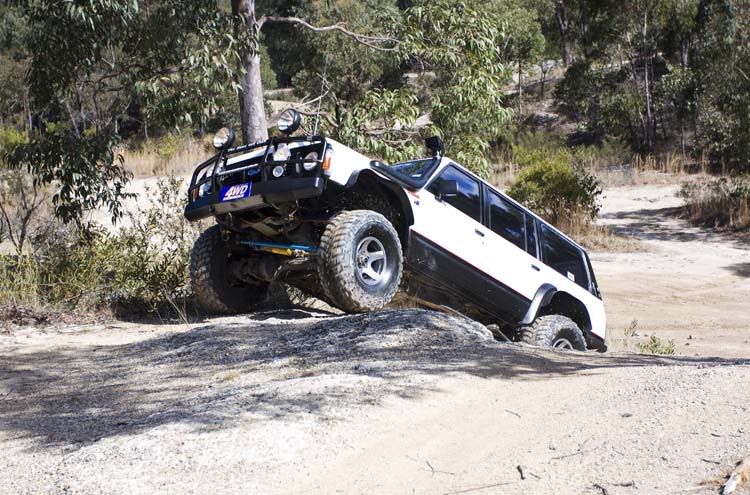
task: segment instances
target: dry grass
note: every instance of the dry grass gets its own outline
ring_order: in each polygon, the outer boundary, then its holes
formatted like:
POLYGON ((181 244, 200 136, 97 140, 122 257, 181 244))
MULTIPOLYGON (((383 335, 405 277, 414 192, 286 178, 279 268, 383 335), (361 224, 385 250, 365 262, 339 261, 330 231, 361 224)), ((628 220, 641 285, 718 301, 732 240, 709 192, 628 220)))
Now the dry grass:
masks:
POLYGON ((41 276, 38 264, 29 256, 10 256, 0 255, 0 306, 18 306, 29 307, 37 309, 41 307, 41 303, 38 289, 40 284, 41 276))
POLYGON ((125 168, 136 177, 169 176, 184 176, 192 173, 196 165, 205 160, 214 153, 210 144, 205 140, 175 136, 168 136, 162 138, 146 141, 137 148, 123 150, 125 168))
POLYGON ((593 222, 584 213, 574 213, 565 217, 556 227, 587 248, 594 251, 621 252, 639 252, 647 250, 645 245, 635 238, 614 234, 609 226, 598 224, 593 222))
POLYGON ((685 209, 686 217, 693 223, 719 228, 728 228, 734 230, 750 230, 750 179, 738 177, 703 177, 696 181, 684 183, 679 194, 685 202, 685 209))

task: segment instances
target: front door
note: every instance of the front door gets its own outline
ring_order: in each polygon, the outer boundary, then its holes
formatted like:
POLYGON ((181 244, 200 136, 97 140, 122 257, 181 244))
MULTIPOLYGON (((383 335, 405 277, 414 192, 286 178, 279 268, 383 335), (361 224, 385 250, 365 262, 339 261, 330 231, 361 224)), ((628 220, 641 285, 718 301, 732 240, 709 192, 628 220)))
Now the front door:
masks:
MULTIPOLYGON (((488 229, 482 225, 482 184, 475 178, 450 164, 441 170, 436 178, 420 194, 414 208, 415 222, 412 227, 407 257, 411 271, 415 272, 422 282, 422 287, 428 286, 433 290, 437 284, 442 296, 437 300, 467 314, 477 315, 477 311, 486 313, 489 309, 486 299, 487 277, 485 270, 484 241, 488 229), (442 198, 439 193, 442 181, 456 181, 458 188, 457 194, 442 198)), ((430 299, 436 300, 436 294, 431 290, 430 299)))

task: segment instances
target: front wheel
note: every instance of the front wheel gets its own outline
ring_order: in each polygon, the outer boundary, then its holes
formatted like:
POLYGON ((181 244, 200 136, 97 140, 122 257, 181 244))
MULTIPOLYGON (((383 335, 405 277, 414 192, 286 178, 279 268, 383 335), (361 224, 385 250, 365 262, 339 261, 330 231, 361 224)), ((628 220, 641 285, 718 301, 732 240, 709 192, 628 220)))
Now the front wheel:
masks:
POLYGON ((586 351, 586 342, 582 331, 574 321, 567 317, 559 315, 548 315, 537 318, 531 325, 520 328, 520 340, 528 344, 545 347, 549 347, 567 350, 573 350, 586 351))
POLYGON ((232 258, 232 254, 225 242, 221 240, 220 226, 214 225, 203 232, 196 241, 191 252, 189 266, 191 285, 199 305, 204 309, 213 313, 239 313, 251 310, 266 299, 268 288, 267 284, 249 284, 236 279, 229 270, 232 258))
POLYGON ((334 305, 347 312, 365 312, 380 309, 389 303, 398 291, 403 269, 403 257, 401 245, 397 232, 389 221, 381 214, 368 210, 355 210, 340 213, 333 217, 322 235, 319 248, 318 270, 322 286, 327 297, 334 305))

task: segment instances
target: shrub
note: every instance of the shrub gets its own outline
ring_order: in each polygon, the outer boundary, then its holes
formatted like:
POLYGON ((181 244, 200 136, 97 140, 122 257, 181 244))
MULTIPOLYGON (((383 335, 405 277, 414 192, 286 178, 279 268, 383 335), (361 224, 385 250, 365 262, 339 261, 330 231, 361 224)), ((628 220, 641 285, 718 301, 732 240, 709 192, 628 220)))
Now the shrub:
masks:
POLYGON ((589 224, 597 218, 600 209, 599 200, 602 191, 595 177, 587 172, 579 165, 575 164, 573 155, 564 148, 556 151, 537 150, 521 157, 521 170, 516 181, 508 192, 513 197, 538 213, 553 224, 565 230, 577 223, 589 224))
POLYGON ((107 295, 108 302, 115 312, 131 313, 135 311, 154 313, 182 309, 189 304, 191 297, 187 272, 190 249, 200 231, 183 217, 184 197, 179 178, 160 179, 152 201, 148 208, 129 213, 132 225, 106 241, 118 254, 110 260, 110 283, 107 295))
POLYGON ((738 229, 750 229, 750 177, 731 177, 709 178, 695 182, 683 183, 678 195, 684 202, 685 214, 689 221, 694 223, 716 227, 728 227, 738 229))
POLYGON ((645 354, 664 355, 675 355, 675 345, 673 340, 663 341, 656 335, 652 335, 647 342, 638 344, 638 351, 645 354))
POLYGON ((192 301, 187 270, 190 249, 200 230, 183 218, 183 195, 180 178, 160 179, 155 191, 147 189, 148 198, 141 198, 139 209, 128 215, 132 225, 112 234, 100 227, 68 226, 56 223, 40 238, 31 239, 36 248, 33 256, 4 257, 0 261, 0 303, 19 303, 33 306, 48 305, 70 309, 96 310, 108 307, 118 316, 136 316, 148 314, 184 314, 192 301))

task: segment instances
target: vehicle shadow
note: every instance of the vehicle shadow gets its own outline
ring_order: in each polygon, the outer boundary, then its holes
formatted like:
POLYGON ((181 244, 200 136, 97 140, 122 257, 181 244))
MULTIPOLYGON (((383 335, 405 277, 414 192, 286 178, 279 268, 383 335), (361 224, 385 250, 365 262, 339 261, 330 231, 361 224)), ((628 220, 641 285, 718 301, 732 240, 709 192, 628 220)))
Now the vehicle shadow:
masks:
POLYGON ((80 346, 33 352, 8 352, 0 355, 0 427, 8 437, 31 440, 33 446, 78 448, 111 436, 132 434, 170 424, 182 424, 196 429, 230 427, 240 421, 260 421, 306 414, 333 419, 342 408, 376 404, 388 396, 415 398, 433 390, 427 377, 462 374, 491 379, 535 380, 601 372, 607 369, 665 365, 677 366, 750 364, 750 361, 555 352, 512 344, 500 344, 488 338, 486 329, 468 319, 421 310, 405 310, 318 319, 269 320, 253 318, 205 325, 186 331, 119 346, 80 346))

